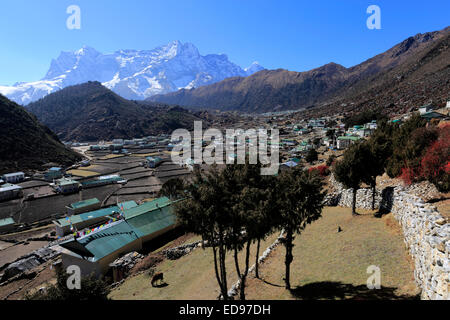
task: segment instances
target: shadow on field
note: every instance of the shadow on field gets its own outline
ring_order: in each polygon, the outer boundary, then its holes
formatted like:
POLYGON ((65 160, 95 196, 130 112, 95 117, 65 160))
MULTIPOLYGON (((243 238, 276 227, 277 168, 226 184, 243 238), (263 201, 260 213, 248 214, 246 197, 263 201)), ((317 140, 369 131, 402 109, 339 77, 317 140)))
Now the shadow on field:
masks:
POLYGON ((297 299, 310 300, 326 299, 327 300, 343 299, 362 300, 418 300, 420 299, 419 295, 412 296, 406 295, 398 295, 394 292, 397 288, 385 287, 381 287, 381 289, 368 289, 366 285, 355 286, 351 284, 344 284, 340 282, 333 282, 325 281, 323 282, 318 282, 307 284, 303 286, 300 286, 290 290, 291 294, 297 299))
POLYGON ((284 285, 278 285, 267 281, 262 279, 260 279, 260 280, 269 285, 277 287, 284 287, 284 285))

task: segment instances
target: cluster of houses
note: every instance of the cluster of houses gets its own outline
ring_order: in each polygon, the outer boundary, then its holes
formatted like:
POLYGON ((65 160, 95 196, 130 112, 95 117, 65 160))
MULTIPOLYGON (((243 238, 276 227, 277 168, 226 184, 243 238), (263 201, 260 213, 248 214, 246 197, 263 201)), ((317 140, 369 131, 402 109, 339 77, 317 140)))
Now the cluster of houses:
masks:
POLYGON ((22 187, 16 184, 25 180, 25 174, 22 172, 11 173, 5 174, 1 176, 0 183, 0 201, 5 201, 22 197, 23 193, 22 187))
POLYGON ((156 156, 149 156, 147 157, 146 158, 146 162, 145 160, 144 166, 148 167, 149 168, 155 168, 160 165, 163 161, 164 160, 160 157, 156 156))
POLYGON ((112 184, 123 184, 127 182, 127 180, 122 178, 119 174, 110 175, 100 176, 92 179, 80 181, 74 179, 69 177, 63 177, 59 179, 53 180, 55 181, 49 185, 58 193, 63 194, 69 194, 79 192, 79 190, 102 186, 112 184))
POLYGON ((162 134, 157 136, 148 136, 143 138, 125 139, 115 139, 109 144, 94 144, 89 146, 89 151, 105 151, 109 150, 113 153, 127 153, 126 146, 132 146, 137 147, 142 149, 149 148, 153 148, 159 145, 166 145, 166 146, 170 144, 170 136, 166 134, 162 134))
MULTIPOLYGON (((367 123, 360 125, 355 125, 346 129, 342 116, 335 116, 303 120, 293 124, 291 119, 282 114, 275 117, 271 117, 270 120, 266 120, 270 125, 288 133, 286 138, 281 139, 280 146, 280 150, 284 151, 288 157, 288 161, 282 164, 286 167, 293 167, 297 165, 299 161, 298 159, 304 157, 305 153, 312 149, 317 149, 321 146, 334 150, 344 150, 354 143, 361 140, 370 137, 377 128, 377 121, 373 120, 367 123)), ((421 117, 429 121, 434 120, 449 120, 448 111, 450 108, 450 101, 448 101, 447 106, 444 111, 437 111, 436 107, 430 104, 417 108, 421 117)), ((402 117, 389 120, 394 123, 399 123, 409 118, 412 114, 404 114, 402 117)))
POLYGON ((176 220, 173 210, 173 202, 165 196, 139 205, 133 201, 129 201, 107 208, 99 208, 96 199, 87 200, 69 206, 67 217, 54 221, 56 232, 59 236, 72 235, 58 244, 61 248, 62 267, 66 268, 71 265, 79 265, 82 275, 94 274, 98 277, 106 274, 110 270, 110 266, 116 259, 129 252, 141 250, 146 243, 176 228, 176 220), (78 214, 71 215, 73 208, 77 209, 78 214))

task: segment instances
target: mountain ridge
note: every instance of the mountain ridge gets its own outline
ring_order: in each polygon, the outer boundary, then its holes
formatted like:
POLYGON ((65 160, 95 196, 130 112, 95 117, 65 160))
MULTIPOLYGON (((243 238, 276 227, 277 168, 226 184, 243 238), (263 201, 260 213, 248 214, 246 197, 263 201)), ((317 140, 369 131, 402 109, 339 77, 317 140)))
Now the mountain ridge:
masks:
POLYGON ((226 54, 209 54, 202 56, 192 43, 183 43, 177 40, 151 50, 119 50, 110 54, 103 54, 91 47, 85 45, 81 49, 74 51, 62 51, 57 59, 52 59, 49 70, 41 80, 32 82, 21 82, 11 86, 0 86, 0 92, 18 103, 26 105, 39 99, 51 93, 69 86, 84 83, 90 81, 98 81, 102 83, 108 88, 127 99, 142 100, 154 94, 171 92, 183 88, 190 88, 212 83, 235 75, 246 76, 263 69, 259 64, 255 63, 244 69, 230 61, 226 54))
MULTIPOLYGON (((357 65, 347 68, 333 62, 311 70, 302 72, 289 71, 283 69, 259 71, 246 78, 238 77, 229 78, 213 84, 189 90, 184 89, 163 95, 152 96, 147 100, 198 108, 212 108, 222 110, 239 110, 245 112, 263 112, 307 109, 326 104, 330 104, 334 101, 343 100, 347 97, 360 95, 374 87, 382 87, 385 74, 399 72, 407 65, 412 68, 419 58, 431 49, 436 44, 447 41, 450 33, 450 26, 438 31, 430 32, 409 37, 388 50, 373 57, 357 65)), ((446 73, 441 71, 448 67, 449 52, 446 48, 440 55, 445 58, 434 57, 440 67, 440 78, 445 80, 446 73)), ((430 65, 435 62, 429 61, 430 65)))
POLYGON ((170 133, 177 128, 193 128, 194 120, 202 120, 208 122, 208 119, 199 112, 192 112, 179 107, 169 106, 162 104, 128 100, 118 95, 105 87, 99 82, 89 82, 78 85, 70 86, 51 94, 26 106, 28 110, 57 134, 59 138, 68 141, 90 142, 104 140, 109 141, 116 138, 130 139, 162 133, 170 133))
POLYGON ((42 169, 43 165, 51 162, 61 165, 69 165, 82 158, 80 155, 65 147, 53 132, 47 127, 41 124, 36 118, 24 108, 0 94, 0 135, 2 139, 0 146, 0 174, 18 170, 37 169, 42 169))

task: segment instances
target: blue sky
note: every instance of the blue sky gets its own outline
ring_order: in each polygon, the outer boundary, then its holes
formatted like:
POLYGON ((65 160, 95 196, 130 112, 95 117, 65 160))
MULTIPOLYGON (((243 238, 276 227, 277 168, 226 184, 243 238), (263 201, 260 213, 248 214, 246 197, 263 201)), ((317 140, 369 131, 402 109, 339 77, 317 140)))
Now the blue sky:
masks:
POLYGON ((312 1, 294 0, 104 0, 0 0, 0 84, 10 85, 18 81, 32 81, 41 79, 48 69, 52 58, 56 58, 61 51, 76 50, 87 44, 101 52, 107 53, 122 49, 152 49, 173 40, 191 42, 197 46, 201 54, 216 53, 226 53, 231 60, 245 68, 256 60, 269 69, 283 68, 295 71, 305 71, 332 61, 350 67, 386 50, 411 35, 441 29, 449 25, 450 1, 446 0, 331 0, 316 0, 312 1), (66 26, 67 15, 66 10, 69 5, 78 5, 81 10, 81 30, 69 30, 66 26), (381 10, 381 30, 369 30, 366 26, 367 15, 366 10, 369 5, 378 5, 381 10))

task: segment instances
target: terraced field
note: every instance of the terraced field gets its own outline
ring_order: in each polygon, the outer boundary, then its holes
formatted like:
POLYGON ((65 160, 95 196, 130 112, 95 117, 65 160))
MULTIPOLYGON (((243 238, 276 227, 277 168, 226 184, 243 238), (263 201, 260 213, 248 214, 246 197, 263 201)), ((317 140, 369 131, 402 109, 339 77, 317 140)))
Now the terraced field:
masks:
MULTIPOLYGON (((377 219, 369 212, 356 217, 351 216, 351 210, 347 208, 328 207, 323 210, 323 217, 307 227, 303 234, 295 238, 294 259, 291 268, 291 291, 284 289, 284 246, 277 246, 260 269, 261 281, 250 274, 246 290, 248 299, 408 299, 417 298, 418 291, 414 282, 412 262, 405 248, 397 222, 389 215, 377 219), (368 277, 367 268, 372 265, 379 266, 381 273, 381 290, 369 290, 366 285, 368 277), (339 225, 343 232, 337 232, 339 225)), ((196 249, 188 255, 173 261, 167 260, 158 265, 157 271, 163 272, 168 286, 154 289, 150 284, 150 276, 146 273, 129 278, 111 293, 111 299, 216 299, 219 293, 214 273, 212 253, 211 249, 196 249)), ((237 280, 232 257, 229 253, 227 260, 229 286, 237 280)), ((264 242, 261 252, 277 238, 275 233, 264 242)))

